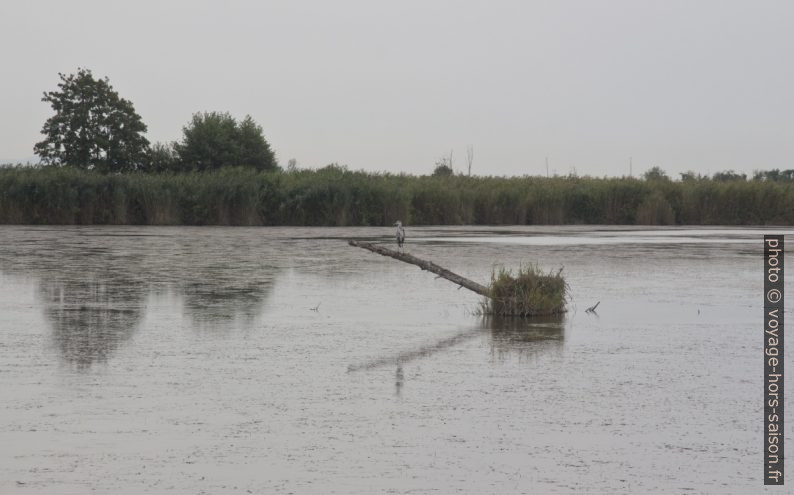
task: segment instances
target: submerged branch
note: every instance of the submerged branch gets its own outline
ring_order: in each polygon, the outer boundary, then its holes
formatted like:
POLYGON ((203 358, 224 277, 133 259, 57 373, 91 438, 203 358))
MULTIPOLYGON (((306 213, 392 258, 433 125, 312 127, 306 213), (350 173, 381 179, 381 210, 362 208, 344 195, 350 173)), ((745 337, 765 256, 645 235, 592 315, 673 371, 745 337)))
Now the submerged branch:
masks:
POLYGON ((586 309, 586 312, 589 313, 593 313, 597 310, 596 309, 600 303, 600 301, 599 300, 596 304, 586 309))

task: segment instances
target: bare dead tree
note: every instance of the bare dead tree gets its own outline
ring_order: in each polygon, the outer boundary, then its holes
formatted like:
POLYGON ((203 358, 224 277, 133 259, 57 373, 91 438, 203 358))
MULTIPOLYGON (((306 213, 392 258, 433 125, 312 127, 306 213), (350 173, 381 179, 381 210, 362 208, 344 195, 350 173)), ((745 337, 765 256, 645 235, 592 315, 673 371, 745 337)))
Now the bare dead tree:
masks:
POLYGON ((474 149, 472 145, 467 146, 467 156, 468 172, 468 176, 471 176, 471 169, 473 161, 474 153, 474 149))

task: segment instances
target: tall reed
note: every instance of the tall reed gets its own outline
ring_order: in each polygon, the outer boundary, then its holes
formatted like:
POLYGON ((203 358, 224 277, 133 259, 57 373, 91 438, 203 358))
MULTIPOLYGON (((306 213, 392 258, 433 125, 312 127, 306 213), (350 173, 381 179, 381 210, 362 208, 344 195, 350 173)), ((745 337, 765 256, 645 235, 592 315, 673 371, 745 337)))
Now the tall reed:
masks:
POLYGON ((231 168, 213 172, 105 175, 70 168, 20 167, 0 168, 0 224, 128 224, 365 226, 390 225, 398 218, 408 225, 475 224, 561 224, 794 225, 794 183, 757 180, 718 181, 705 178, 682 181, 576 177, 438 177, 356 172, 332 165, 315 171, 259 172, 246 168, 231 168))

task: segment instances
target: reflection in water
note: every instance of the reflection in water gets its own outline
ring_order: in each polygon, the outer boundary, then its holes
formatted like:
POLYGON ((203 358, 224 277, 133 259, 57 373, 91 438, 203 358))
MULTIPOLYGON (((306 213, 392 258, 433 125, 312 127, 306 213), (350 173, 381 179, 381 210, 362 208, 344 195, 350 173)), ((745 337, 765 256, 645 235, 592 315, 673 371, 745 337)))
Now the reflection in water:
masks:
MULTIPOLYGON (((321 485, 328 492, 362 493, 400 491, 540 493, 574 491, 612 492, 685 490, 701 493, 719 492, 726 482, 738 492, 751 492, 758 474, 745 461, 757 446, 750 425, 755 415, 754 337, 744 330, 754 323, 758 254, 742 254, 736 246, 663 248, 635 253, 636 246, 526 247, 507 244, 445 244, 442 249, 414 241, 410 250, 472 278, 486 281, 495 259, 509 267, 534 262, 556 267, 563 258, 578 300, 603 297, 602 322, 580 310, 562 322, 538 320, 483 320, 466 313, 480 299, 397 262, 360 254, 340 241, 283 241, 284 235, 326 233, 331 230, 176 228, 46 228, 0 227, 0 419, 0 466, 0 493, 18 491, 23 484, 40 492, 62 491, 63 480, 83 491, 111 493, 171 485, 209 491, 222 485, 256 493, 297 492, 321 485), (226 301, 241 315, 256 311, 255 299, 268 293, 246 283, 267 285, 276 276, 273 300, 252 326, 241 331, 236 321, 209 322, 212 332, 198 332, 194 315, 224 314, 213 292, 230 293, 226 301), (705 452, 711 460, 706 478, 680 468, 703 461, 705 452), (387 362, 380 368, 345 375, 347 364, 387 362), (79 362, 92 373, 73 372, 79 362)), ((340 237, 376 234, 378 229, 333 229, 340 237)))
POLYGON ((106 361, 113 351, 131 338, 142 318, 144 309, 142 291, 133 289, 134 285, 115 280, 73 279, 68 281, 50 280, 43 281, 40 286, 45 317, 53 324, 53 338, 64 360, 82 369, 90 367, 93 363, 106 361))
MULTIPOLYGON (((94 273, 72 274, 65 279, 43 280, 40 284, 40 292, 46 318, 52 323, 53 338, 64 359, 82 369, 90 367, 93 363, 106 361, 115 349, 119 348, 132 337, 145 313, 145 299, 158 290, 157 285, 145 286, 138 281, 124 276, 124 269, 94 273)), ((184 293, 184 309, 196 325, 221 324, 232 320, 250 324, 261 313, 263 304, 273 287, 269 276, 254 281, 220 282, 210 277, 198 282, 203 273, 199 271, 194 271, 191 279, 180 284, 184 293)), ((150 273, 145 270, 136 273, 137 277, 153 280, 160 274, 150 273)), ((159 286, 171 287, 164 281, 159 286)))
POLYGON ((453 336, 446 338, 406 351, 372 360, 361 364, 348 366, 348 372, 352 372, 362 370, 368 370, 388 365, 398 365, 434 354, 454 346, 476 337, 482 333, 481 329, 476 328, 464 331, 453 336))
POLYGON ((220 323, 231 320, 241 320, 250 324, 261 313, 263 304, 272 290, 273 286, 272 278, 267 274, 261 274, 255 280, 245 279, 220 281, 210 278, 196 278, 187 280, 182 287, 185 298, 184 308, 188 315, 197 323, 220 323))
POLYGON ((521 359, 533 357, 541 353, 561 348, 564 338, 565 320, 563 315, 541 317, 525 318, 488 316, 483 318, 482 325, 491 332, 491 350, 492 356, 500 360, 504 360, 510 355, 517 355, 521 359))
POLYGON ((359 364, 348 365, 348 372, 367 370, 389 365, 397 365, 397 383, 398 393, 403 385, 403 376, 402 365, 407 362, 427 357, 480 336, 486 331, 490 331, 492 354, 502 358, 511 353, 517 353, 521 358, 549 350, 560 348, 564 337, 564 315, 527 318, 509 317, 497 317, 487 316, 482 318, 480 327, 463 331, 455 335, 443 339, 392 355, 388 355, 359 364))
POLYGON ((395 393, 398 397, 401 395, 404 379, 404 375, 402 365, 398 364, 395 374, 395 393))
POLYGON ((91 227, 92 228, 14 229, 4 243, 0 244, 0 271, 35 279, 44 314, 52 329, 52 338, 63 359, 81 369, 89 368, 93 363, 105 361, 118 349, 130 341, 144 317, 148 298, 157 293, 174 293, 184 298, 183 310, 196 326, 205 325, 227 327, 230 320, 249 326, 262 312, 264 302, 271 292, 279 268, 273 266, 284 254, 276 243, 264 243, 249 231, 217 229, 195 230, 181 228, 176 230, 91 227))
MULTIPOLYGON (((146 302, 152 294, 173 293, 181 297, 183 310, 194 328, 208 327, 226 329, 230 322, 252 327, 263 311, 264 303, 273 291, 275 278, 286 266, 308 266, 326 271, 332 277, 358 270, 359 259, 339 250, 330 255, 336 263, 328 263, 328 251, 316 249, 316 242, 305 243, 298 250, 287 241, 267 238, 271 231, 230 229, 178 229, 90 228, 25 231, 16 231, 17 241, 0 245, 0 269, 38 279, 44 314, 52 327, 53 339, 65 360, 85 369, 95 362, 107 360, 114 351, 130 341, 144 317, 146 302)), ((349 367, 350 371, 387 365, 394 366, 433 354, 490 333, 492 350, 500 356, 508 352, 526 353, 547 348, 540 341, 562 339, 561 324, 557 323, 543 336, 541 327, 533 323, 526 329, 516 329, 515 324, 485 319, 481 327, 467 327, 457 334, 408 350, 349 367)))

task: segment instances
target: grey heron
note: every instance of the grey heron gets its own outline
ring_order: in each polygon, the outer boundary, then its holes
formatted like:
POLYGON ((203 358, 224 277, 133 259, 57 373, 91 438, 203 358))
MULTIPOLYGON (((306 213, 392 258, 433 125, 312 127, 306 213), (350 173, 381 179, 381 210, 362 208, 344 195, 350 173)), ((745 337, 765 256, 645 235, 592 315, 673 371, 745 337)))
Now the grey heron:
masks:
POLYGON ((397 227, 396 232, 396 237, 398 248, 402 249, 404 244, 405 238, 405 230, 400 220, 397 220, 394 225, 397 227))

